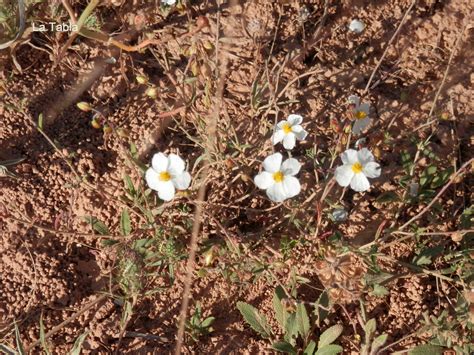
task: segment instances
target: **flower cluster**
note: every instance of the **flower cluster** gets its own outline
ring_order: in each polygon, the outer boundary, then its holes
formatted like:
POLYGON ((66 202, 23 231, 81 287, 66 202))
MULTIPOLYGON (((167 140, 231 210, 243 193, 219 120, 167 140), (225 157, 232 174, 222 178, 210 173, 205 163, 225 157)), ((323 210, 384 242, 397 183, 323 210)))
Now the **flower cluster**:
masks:
MULTIPOLYGON (((275 202, 282 202, 299 194, 301 190, 300 182, 296 176, 301 168, 300 162, 294 158, 283 159, 282 154, 277 152, 266 157, 263 162, 263 171, 254 177, 254 182, 257 187, 265 191, 268 198, 275 202)), ((185 190, 190 186, 191 176, 185 169, 185 163, 177 154, 168 154, 158 153, 153 156, 151 167, 146 171, 145 178, 148 185, 151 189, 157 191, 159 198, 165 201, 172 200, 177 190, 185 190)), ((370 186, 369 178, 379 177, 381 173, 380 166, 375 160, 373 155, 366 147, 359 150, 349 149, 341 154, 342 165, 335 169, 335 178, 339 185, 343 187, 350 186, 354 191, 361 192, 368 190, 370 186)), ((290 150, 294 148, 297 141, 304 140, 308 134, 302 126, 303 117, 292 113, 287 119, 278 123, 271 138, 273 145, 282 142, 285 149, 290 150)), ((353 134, 359 134, 370 124, 369 111, 369 104, 360 102, 359 96, 350 96, 349 101, 352 106, 352 113, 355 120, 353 134)), ((338 219, 343 220, 342 216, 338 219)))
MULTIPOLYGON (((263 160, 263 171, 254 177, 255 186, 265 191, 269 199, 275 202, 281 202, 299 194, 301 187, 299 180, 295 177, 300 170, 301 165, 295 158, 290 158, 284 161, 281 153, 274 153, 263 160)), ((335 178, 339 185, 345 187, 349 186, 357 192, 363 192, 370 188, 369 178, 375 178, 380 176, 380 165, 376 163, 373 155, 366 147, 358 151, 349 149, 341 154, 342 165, 335 169, 335 178)), ((297 140, 304 140, 308 134, 301 125, 303 119, 301 115, 291 114, 287 119, 278 123, 271 139, 274 146, 282 141, 285 149, 290 150, 294 148, 297 140)), ((367 103, 361 103, 358 96, 350 96, 349 101, 352 106, 352 114, 355 120, 352 130, 354 134, 360 134, 370 123, 369 113, 370 107, 367 103)))

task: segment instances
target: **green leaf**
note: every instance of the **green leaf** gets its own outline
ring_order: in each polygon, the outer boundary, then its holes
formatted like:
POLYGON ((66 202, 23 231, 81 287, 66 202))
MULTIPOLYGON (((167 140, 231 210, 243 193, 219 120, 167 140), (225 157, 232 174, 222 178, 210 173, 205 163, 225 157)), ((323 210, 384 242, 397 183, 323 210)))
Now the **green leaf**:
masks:
POLYGON ((43 130, 43 115, 44 114, 40 113, 38 119, 38 128, 41 130, 43 130))
POLYGON ((303 355, 313 355, 315 351, 316 347, 316 344, 312 339, 304 351, 303 355))
POLYGON ((51 354, 48 347, 45 336, 45 330, 43 320, 43 314, 41 314, 40 319, 40 342, 43 349, 47 355, 51 354))
POLYGON ((383 333, 385 334, 380 335, 376 338, 374 340, 372 343, 372 353, 377 353, 377 350, 385 344, 387 340, 388 336, 388 334, 383 333))
POLYGON ((280 352, 291 354, 297 354, 296 350, 290 343, 283 341, 279 341, 272 344, 272 348, 280 352))
POLYGON ((294 345, 296 342, 295 340, 297 336, 298 332, 298 324, 296 318, 296 313, 291 313, 293 314, 290 314, 287 320, 285 328, 285 333, 284 337, 287 342, 289 342, 294 345))
POLYGON ((443 348, 439 346, 428 344, 423 344, 411 349, 408 351, 408 355, 439 355, 443 354, 443 348))
POLYGON ((372 294, 378 297, 382 297, 388 294, 389 294, 389 292, 387 288, 378 284, 375 284, 373 287, 373 289, 372 294))
POLYGON ((127 191, 133 196, 136 194, 136 191, 132 181, 129 175, 125 174, 123 178, 124 179, 124 183, 127 191))
POLYGON ((269 338, 271 335, 271 331, 266 319, 265 316, 261 315, 256 308, 251 305, 244 302, 237 302, 237 308, 240 312, 245 320, 250 326, 253 329, 260 334, 263 338, 269 338))
POLYGON ((215 317, 208 317, 201 323, 201 327, 206 328, 210 326, 215 320, 215 317))
POLYGON ((343 326, 339 324, 337 324, 325 330, 320 336, 318 344, 318 349, 320 349, 332 343, 342 334, 343 330, 343 326))
POLYGON ((326 291, 323 291, 316 302, 315 303, 315 307, 314 312, 317 318, 315 323, 319 326, 320 326, 327 316, 329 312, 329 299, 328 295, 326 291))
POLYGON ((97 232, 102 235, 108 235, 109 233, 108 227, 103 223, 96 218, 92 216, 85 216, 84 218, 88 224, 90 224, 93 229, 97 232))
POLYGON ((392 191, 388 191, 381 194, 376 198, 376 202, 384 204, 392 202, 395 202, 400 200, 400 198, 397 193, 396 193, 392 191))
POLYGON ((278 286, 275 290, 273 297, 273 306, 275 314, 275 316, 283 331, 285 327, 289 314, 283 306, 282 301, 286 296, 285 292, 281 286, 278 286))
POLYGON ((16 322, 15 323, 15 338, 16 342, 17 350, 20 355, 25 355, 26 353, 22 343, 19 331, 19 329, 16 322))
POLYGON ((296 318, 298 326, 298 331, 300 335, 304 338, 306 338, 309 334, 310 330, 310 326, 309 319, 305 306, 303 303, 298 303, 296 313, 296 318))
POLYGON ((80 355, 82 345, 89 333, 88 331, 79 336, 74 343, 74 344, 69 353, 69 355, 80 355))
POLYGON ((444 250, 444 246, 440 245, 430 248, 423 249, 418 255, 414 257, 413 262, 417 265, 426 265, 431 264, 432 260, 432 258, 436 257, 441 254, 444 250))
POLYGON ((376 329, 376 320, 372 318, 373 319, 368 320, 364 327, 365 337, 366 340, 365 343, 368 344, 372 338, 375 333, 376 329))
POLYGON ((120 220, 121 227, 121 231, 122 235, 126 236, 130 234, 131 230, 131 226, 130 217, 127 209, 126 208, 122 211, 121 218, 121 222, 120 220))
POLYGON ((343 348, 339 345, 330 344, 318 349, 317 352, 313 355, 333 355, 338 354, 343 351, 343 348))

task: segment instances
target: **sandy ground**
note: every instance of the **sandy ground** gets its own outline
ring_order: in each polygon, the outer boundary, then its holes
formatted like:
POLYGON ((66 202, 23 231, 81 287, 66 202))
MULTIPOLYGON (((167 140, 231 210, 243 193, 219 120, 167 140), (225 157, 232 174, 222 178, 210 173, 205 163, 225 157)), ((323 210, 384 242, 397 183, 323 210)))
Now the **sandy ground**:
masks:
MULTIPOLYGON (((234 304, 241 299, 259 308, 276 324, 271 313, 271 299, 276 282, 266 277, 256 277, 247 259, 233 255, 225 248, 224 237, 215 220, 222 222, 237 242, 252 246, 254 253, 271 263, 282 259, 278 249, 283 238, 301 236, 302 240, 274 273, 286 284, 295 270, 315 287, 299 286, 301 300, 313 302, 322 288, 315 265, 321 241, 312 231, 316 214, 316 200, 306 200, 323 189, 315 181, 325 177, 305 154, 314 147, 323 152, 336 145, 332 122, 343 122, 348 94, 360 93, 410 4, 410 0, 330 2, 323 26, 318 26, 324 10, 322 1, 274 2, 223 3, 220 13, 213 3, 201 0, 190 10, 162 16, 157 6, 139 1, 105 4, 97 9, 103 22, 102 30, 135 43, 143 31, 153 32, 163 43, 135 53, 120 52, 90 39, 77 39, 57 66, 53 60, 68 38, 62 33, 31 33, 15 49, 16 66, 7 50, 2 50, 0 79, 5 88, 0 105, 0 160, 24 157, 24 161, 13 168, 18 178, 0 178, 0 340, 13 346, 12 322, 18 321, 22 341, 28 345, 39 339, 39 321, 41 314, 47 331, 60 324, 112 287, 123 249, 106 246, 83 219, 92 215, 106 224, 113 235, 119 228, 125 174, 129 174, 136 187, 143 182, 140 172, 127 161, 125 152, 133 141, 143 163, 148 163, 154 151, 179 152, 197 174, 202 148, 193 141, 207 133, 185 110, 165 120, 158 115, 181 106, 190 89, 177 90, 171 78, 181 81, 189 60, 182 53, 197 43, 214 42, 219 29, 219 50, 226 59, 227 69, 217 134, 219 159, 228 163, 214 166, 208 178, 207 208, 200 240, 199 256, 207 245, 216 245, 223 253, 207 268, 200 257, 193 285, 192 300, 201 303, 205 316, 215 316, 214 333, 186 346, 187 353, 262 353, 270 346, 245 324, 234 304), (275 210, 246 176, 253 176, 271 146, 268 140, 274 120, 295 111, 304 116, 309 137, 292 153, 305 162, 300 175, 304 192, 294 201, 275 210), (252 83, 264 80, 266 75, 272 75, 272 87, 262 93, 262 105, 299 75, 303 76, 284 91, 277 109, 256 111, 250 104, 252 83), (81 111, 73 104, 84 100, 104 111, 109 122, 127 132, 126 138, 104 133, 90 126, 91 113, 81 111), (148 98, 134 76, 145 73, 161 92, 157 99, 148 98), (199 14, 208 17, 211 26, 193 35, 184 36, 199 14), (231 130, 248 149, 236 156, 228 141, 231 130), (33 125, 42 112, 44 131, 60 147, 56 151, 33 125), (348 23, 355 17, 367 24, 360 36, 348 31, 348 23), (65 157, 94 189, 78 185, 65 157), (295 212, 303 227, 298 228, 283 216, 295 212), (116 64, 103 63, 113 55, 116 64)), ((417 129, 425 123, 456 43, 461 43, 452 61, 433 116, 440 117, 430 147, 443 167, 464 163, 472 156, 473 74, 473 28, 463 31, 473 10, 469 0, 433 1, 418 1, 386 55, 367 98, 374 109, 374 121, 368 133, 372 147, 377 149, 384 174, 367 194, 346 193, 342 202, 350 211, 350 218, 342 224, 323 222, 319 236, 339 232, 347 242, 360 245, 370 242, 383 220, 393 221, 397 205, 377 203, 376 198, 387 191, 402 191, 398 183, 401 172, 400 155, 402 150, 417 151, 414 142, 427 136, 426 130, 417 129), (380 139, 381 133, 390 133, 390 144, 380 139)), ((146 290, 161 289, 156 293, 139 297, 119 351, 125 353, 167 353, 172 350, 182 295, 184 267, 194 208, 183 195, 155 218, 162 224, 163 233, 180 247, 175 253, 175 283, 155 269, 146 269, 156 275, 145 282, 146 290)), ((389 293, 382 297, 366 296, 367 312, 378 321, 377 333, 388 332, 391 343, 419 329, 422 311, 439 314, 457 293, 449 284, 441 292, 435 278, 419 275, 398 279, 387 286, 389 293)), ((66 353, 80 334, 90 331, 83 345, 84 353, 110 353, 118 348, 122 307, 119 298, 104 298, 51 336, 50 347, 57 354, 66 353)), ((459 183, 442 200, 443 209, 419 222, 440 231, 456 230, 460 206, 469 206, 469 183, 459 183)), ((346 325, 341 342, 345 353, 358 353, 352 326, 360 303, 348 301, 344 309, 336 307, 329 321, 346 325)), ((205 100, 206 80, 212 79, 201 61, 197 99, 192 110, 204 115, 210 110, 205 100)), ((389 256, 411 261, 415 246, 413 241, 388 247, 389 256)), ((423 204, 404 207, 398 217, 400 225, 420 211, 423 204)), ((415 335, 394 347, 397 351, 425 339, 415 335)), ((126 248, 144 236, 136 232, 122 243, 126 248)), ((210 71, 217 67, 212 50, 208 55, 210 71)), ((386 262, 386 270, 402 272, 396 264, 386 262)), ((420 159, 419 170, 431 163, 427 158, 420 159)), ((132 214, 132 224, 137 231, 141 222, 132 214)), ((84 8, 82 2, 71 2, 77 10, 84 8)), ((36 11, 47 11, 47 5, 37 5, 36 11)), ((336 201, 343 190, 336 187, 334 194, 336 201)), ((194 196, 198 185, 194 183, 190 193, 194 196)))

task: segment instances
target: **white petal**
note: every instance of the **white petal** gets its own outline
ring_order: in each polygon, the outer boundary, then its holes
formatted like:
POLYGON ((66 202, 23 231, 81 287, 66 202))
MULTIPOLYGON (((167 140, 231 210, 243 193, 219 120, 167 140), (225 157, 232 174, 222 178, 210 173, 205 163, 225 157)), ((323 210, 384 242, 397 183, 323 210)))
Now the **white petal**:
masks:
POLYGON ((159 180, 159 176, 157 172, 152 168, 148 168, 145 174, 145 179, 147 183, 148 187, 149 187, 153 190, 157 191, 158 190, 159 180))
POLYGON ((350 186, 354 191, 360 192, 368 190, 370 188, 370 184, 366 176, 362 173, 358 173, 356 174, 355 174, 351 181, 350 186))
POLYGON ((155 154, 154 155, 152 159, 152 166, 155 171, 159 173, 160 172, 167 171, 168 163, 168 159, 166 155, 160 152, 155 154))
POLYGON ((285 177, 283 181, 283 188, 285 192, 286 198, 290 198, 295 196, 299 194, 301 190, 301 187, 298 179, 292 176, 285 176, 285 177))
POLYGON ((357 119, 354 123, 352 130, 353 133, 357 135, 359 134, 368 127, 371 121, 372 120, 368 117, 367 117, 363 119, 357 119))
POLYGON ((292 132, 297 133, 298 133, 304 130, 302 126, 298 124, 297 125, 293 125, 291 128, 292 132))
POLYGON ((366 103, 362 103, 358 108, 358 110, 363 112, 368 116, 370 113, 370 104, 366 103))
POLYGON ((275 183, 266 190, 267 195, 269 199, 275 202, 281 202, 287 198, 286 193, 283 187, 283 183, 275 183))
POLYGON ((363 148, 357 152, 357 158, 359 162, 363 165, 364 165, 369 162, 374 161, 374 157, 372 153, 366 148, 363 148))
POLYGON ((357 107, 358 107, 360 103, 360 99, 359 97, 355 95, 350 95, 348 99, 349 103, 353 104, 357 107))
POLYGON ((288 132, 290 133, 286 134, 283 140, 283 145, 285 149, 290 150, 294 148, 296 141, 296 137, 294 133, 292 132, 288 132))
POLYGON ((176 189, 181 190, 185 190, 189 187, 191 180, 191 175, 188 173, 190 172, 184 172, 174 177, 173 176, 172 181, 176 189))
POLYGON ((254 181, 255 184, 258 188, 266 190, 267 189, 276 182, 274 181, 273 177, 273 174, 265 171, 255 176, 254 181))
POLYGON ((294 114, 290 114, 287 119, 288 123, 293 126, 294 125, 299 125, 303 121, 303 117, 300 115, 294 114))
POLYGON ((293 158, 289 158, 282 163, 281 169, 284 175, 294 176, 295 175, 300 171, 301 165, 297 160, 293 158))
POLYGON ((350 31, 357 33, 361 33, 364 29, 365 28, 365 24, 364 23, 360 21, 355 19, 356 20, 352 20, 349 26, 350 31))
POLYGON ((175 194, 175 188, 171 180, 167 181, 159 181, 158 192, 158 194, 159 198, 165 201, 169 201, 172 200, 175 194))
POLYGON ((284 125, 289 124, 291 127, 291 125, 287 120, 283 120, 279 122, 278 121, 277 126, 278 128, 282 129, 284 125))
POLYGON ((348 165, 343 165, 336 168, 335 172, 335 176, 336 180, 340 186, 345 187, 349 185, 351 181, 355 174, 354 173, 352 169, 352 166, 347 164, 348 165))
POLYGON ((282 159, 282 155, 279 153, 274 153, 266 158, 263 162, 263 167, 265 171, 272 173, 274 173, 280 170, 282 159))
POLYGON ((379 177, 381 173, 381 169, 379 164, 375 162, 369 162, 363 166, 363 172, 366 176, 370 178, 374 178, 379 177))
POLYGON ((299 140, 303 140, 307 137, 308 133, 303 129, 301 132, 295 133, 296 138, 299 140))
POLYGON ((272 136, 272 141, 273 145, 275 145, 283 140, 284 136, 285 136, 285 132, 281 129, 277 129, 272 136))
POLYGON ((349 149, 347 150, 340 155, 341 159, 344 164, 349 164, 351 165, 357 162, 358 162, 358 158, 357 151, 352 149, 349 149))
POLYGON ((185 163, 184 162, 178 155, 174 154, 169 154, 168 159, 168 166, 167 171, 173 176, 177 176, 184 172, 185 167, 185 163))

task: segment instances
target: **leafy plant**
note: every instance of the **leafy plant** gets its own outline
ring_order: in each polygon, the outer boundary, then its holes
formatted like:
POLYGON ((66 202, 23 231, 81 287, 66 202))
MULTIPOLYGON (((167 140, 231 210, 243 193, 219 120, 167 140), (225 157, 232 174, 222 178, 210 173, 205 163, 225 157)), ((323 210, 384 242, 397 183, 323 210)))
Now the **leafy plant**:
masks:
POLYGON ((253 306, 244 302, 238 302, 237 307, 248 324, 254 330, 262 337, 270 340, 272 348, 280 352, 291 354, 296 354, 303 350, 303 354, 312 355, 326 355, 337 354, 343 351, 341 346, 333 344, 342 333, 343 329, 342 325, 337 324, 330 327, 320 334, 318 342, 310 338, 316 326, 320 326, 328 313, 328 307, 329 299, 324 292, 314 304, 314 310, 311 319, 304 303, 296 302, 289 300, 283 288, 279 286, 275 290, 272 301, 274 313, 280 327, 284 334, 283 339, 276 339, 274 333, 268 323, 266 317, 262 314, 253 306))
POLYGON ((204 319, 202 319, 202 311, 200 303, 197 303, 193 315, 186 322, 186 329, 188 334, 192 339, 193 341, 197 342, 201 336, 205 336, 209 334, 213 331, 212 325, 216 318, 211 316, 204 319))

